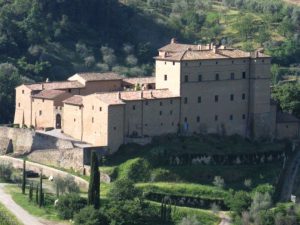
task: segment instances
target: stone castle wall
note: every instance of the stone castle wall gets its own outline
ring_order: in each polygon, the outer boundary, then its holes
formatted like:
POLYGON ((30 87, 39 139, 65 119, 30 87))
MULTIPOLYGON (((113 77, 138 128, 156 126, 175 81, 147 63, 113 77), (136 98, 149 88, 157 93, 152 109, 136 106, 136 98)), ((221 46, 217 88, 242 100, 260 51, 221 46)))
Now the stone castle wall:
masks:
POLYGON ((0 127, 0 154, 4 152, 9 148, 7 140, 12 140, 12 146, 14 154, 25 154, 30 152, 34 150, 53 149, 71 149, 74 147, 71 141, 67 140, 60 139, 47 135, 39 133, 29 129, 16 128, 4 127, 0 127))

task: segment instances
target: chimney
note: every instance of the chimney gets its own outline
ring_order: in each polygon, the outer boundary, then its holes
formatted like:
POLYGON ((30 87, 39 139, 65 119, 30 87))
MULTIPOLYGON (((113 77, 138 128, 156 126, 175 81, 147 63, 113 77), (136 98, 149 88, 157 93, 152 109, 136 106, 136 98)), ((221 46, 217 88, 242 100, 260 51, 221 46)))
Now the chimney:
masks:
POLYGON ((177 38, 172 38, 171 40, 171 44, 173 44, 177 42, 176 39, 177 38))

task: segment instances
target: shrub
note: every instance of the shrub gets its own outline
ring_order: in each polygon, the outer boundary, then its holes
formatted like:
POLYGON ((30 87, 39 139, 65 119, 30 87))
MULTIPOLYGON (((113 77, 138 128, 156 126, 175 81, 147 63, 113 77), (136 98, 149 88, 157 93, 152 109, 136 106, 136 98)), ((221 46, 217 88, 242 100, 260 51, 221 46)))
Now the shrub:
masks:
POLYGON ((85 207, 87 203, 85 199, 81 197, 77 194, 73 193, 68 193, 70 194, 63 195, 60 197, 57 206, 58 214, 60 218, 65 219, 72 219, 75 213, 78 213, 81 209, 85 207))
POLYGON ((175 174, 172 173, 168 170, 160 168, 159 168, 157 169, 156 169, 151 172, 151 176, 150 178, 151 182, 168 181, 174 181, 172 182, 179 180, 179 177, 175 174))
POLYGON ((216 187, 223 188, 224 188, 225 184, 224 179, 223 178, 219 176, 215 176, 214 179, 213 183, 216 187))
POLYGON ((86 207, 81 209, 74 217, 74 224, 77 225, 109 225, 109 221, 108 219, 101 210, 97 210, 92 206, 88 206, 86 207))
POLYGON ((144 159, 138 158, 136 158, 128 161, 120 166, 119 169, 120 170, 119 177, 132 180, 132 181, 137 182, 144 181, 148 181, 150 177, 150 166, 149 162, 144 159))
POLYGON ((197 216, 186 216, 188 217, 184 217, 178 224, 179 225, 200 225, 200 224, 199 220, 195 217, 197 216))
POLYGON ((231 195, 228 195, 227 199, 226 197, 225 199, 225 203, 230 209, 232 211, 240 215, 243 213, 241 212, 247 211, 251 204, 251 195, 244 191, 238 191, 231 195))
POLYGON ((0 163, 0 179, 3 179, 5 181, 10 181, 11 179, 13 169, 11 164, 9 163, 0 163))
POLYGON ((134 184, 131 180, 125 179, 121 179, 114 182, 108 194, 108 195, 111 199, 119 201, 120 200, 131 200, 137 197, 139 197, 141 196, 140 191, 135 188, 134 184))
POLYGON ((63 177, 60 176, 54 177, 54 183, 53 183, 55 188, 57 192, 57 196, 59 196, 59 194, 72 193, 79 193, 80 190, 78 185, 76 184, 75 179, 73 176, 67 175, 69 176, 63 177))
POLYGON ((253 193, 259 192, 259 193, 263 194, 268 193, 271 197, 274 194, 275 190, 273 186, 269 184, 260 184, 262 185, 258 185, 253 191, 253 193))

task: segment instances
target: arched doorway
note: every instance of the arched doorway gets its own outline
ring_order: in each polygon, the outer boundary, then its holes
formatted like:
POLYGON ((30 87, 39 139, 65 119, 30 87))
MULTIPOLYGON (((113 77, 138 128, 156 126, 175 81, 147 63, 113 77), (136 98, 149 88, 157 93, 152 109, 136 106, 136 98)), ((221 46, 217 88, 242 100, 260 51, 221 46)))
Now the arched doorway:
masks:
POLYGON ((61 129, 61 116, 62 115, 58 114, 56 116, 56 129, 61 129))

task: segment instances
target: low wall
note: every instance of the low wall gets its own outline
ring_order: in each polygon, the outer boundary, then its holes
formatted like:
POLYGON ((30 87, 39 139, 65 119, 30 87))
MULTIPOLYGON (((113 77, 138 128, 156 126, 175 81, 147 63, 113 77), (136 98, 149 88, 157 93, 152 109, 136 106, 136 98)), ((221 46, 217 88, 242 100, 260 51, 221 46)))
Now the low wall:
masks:
POLYGON ((39 133, 29 129, 17 128, 4 127, 0 127, 0 143, 2 143, 0 146, 0 154, 8 148, 6 139, 12 140, 12 146, 14 154, 25 154, 30 152, 34 150, 49 149, 69 149, 74 147, 72 142, 68 140, 61 139, 47 135, 39 133))
MULTIPOLYGON (((26 169, 34 171, 38 173, 42 170, 44 175, 49 177, 50 176, 56 177, 59 176, 63 177, 70 176, 74 177, 76 184, 80 187, 86 190, 88 189, 88 187, 89 183, 85 180, 77 176, 72 175, 66 172, 62 171, 46 166, 42 165, 32 162, 27 161, 26 164, 26 169)), ((18 159, 8 156, 0 156, 0 164, 1 162, 6 163, 11 163, 14 168, 18 169, 22 169, 23 167, 23 161, 22 159, 18 159)))
POLYGON ((83 163, 83 150, 80 148, 74 148, 72 149, 63 149, 57 150, 59 149, 38 150, 34 151, 27 156, 31 161, 38 162, 45 165, 49 165, 66 169, 71 169, 77 172, 83 173, 84 168, 83 163))

